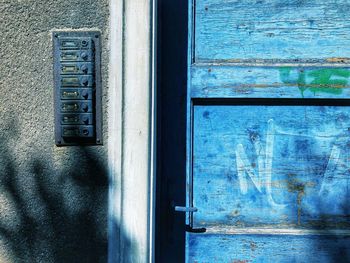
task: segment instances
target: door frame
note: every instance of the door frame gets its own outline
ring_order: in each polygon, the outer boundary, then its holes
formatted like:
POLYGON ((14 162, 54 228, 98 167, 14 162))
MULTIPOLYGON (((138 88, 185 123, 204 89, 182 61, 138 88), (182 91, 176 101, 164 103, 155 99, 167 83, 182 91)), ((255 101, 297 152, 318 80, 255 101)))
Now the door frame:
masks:
POLYGON ((158 0, 158 45, 157 52, 158 56, 157 81, 158 85, 157 96, 157 178, 156 186, 157 190, 156 231, 156 242, 155 247, 157 262, 178 263, 185 261, 185 213, 175 212, 174 206, 186 206, 186 132, 187 92, 188 38, 188 9, 190 0, 158 0))
POLYGON ((156 96, 156 12, 156 0, 110 0, 110 44, 109 84, 108 99, 108 155, 109 177, 109 204, 108 227, 109 244, 108 253, 108 262, 112 263, 121 262, 154 262, 154 236, 155 194, 156 118, 155 114, 156 96))
POLYGON ((108 104, 108 147, 110 184, 109 185, 109 248, 108 263, 125 262, 159 262, 178 263, 185 261, 185 214, 177 213, 173 210, 173 205, 186 205, 186 121, 187 99, 187 74, 188 4, 190 0, 110 0, 110 52, 108 104))

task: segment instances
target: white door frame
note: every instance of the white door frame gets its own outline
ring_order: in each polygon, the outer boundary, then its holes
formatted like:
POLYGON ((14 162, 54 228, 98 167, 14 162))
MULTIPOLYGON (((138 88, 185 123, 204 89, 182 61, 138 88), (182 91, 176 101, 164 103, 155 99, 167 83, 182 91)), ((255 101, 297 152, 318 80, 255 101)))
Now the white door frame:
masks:
POLYGON ((108 137, 110 186, 109 191, 109 263, 144 262, 154 262, 154 231, 155 197, 155 139, 156 125, 155 116, 156 90, 155 75, 156 11, 156 0, 110 0, 110 54, 108 104, 108 137))

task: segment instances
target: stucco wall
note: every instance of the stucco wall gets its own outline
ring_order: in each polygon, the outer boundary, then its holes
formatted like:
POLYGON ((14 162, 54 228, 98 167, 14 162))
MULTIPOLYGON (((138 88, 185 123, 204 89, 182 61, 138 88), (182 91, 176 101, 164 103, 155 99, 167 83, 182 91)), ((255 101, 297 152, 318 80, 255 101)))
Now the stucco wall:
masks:
MULTIPOLYGON (((0 262, 107 262, 107 256, 107 151, 106 146, 83 147, 55 147, 54 140, 53 83, 51 30, 69 28, 75 29, 88 28, 101 30, 103 50, 102 60, 104 125, 105 132, 107 115, 106 106, 108 51, 108 0, 0 0, 0 218, 0 262)), ((108 137, 104 131, 105 146, 108 137)))

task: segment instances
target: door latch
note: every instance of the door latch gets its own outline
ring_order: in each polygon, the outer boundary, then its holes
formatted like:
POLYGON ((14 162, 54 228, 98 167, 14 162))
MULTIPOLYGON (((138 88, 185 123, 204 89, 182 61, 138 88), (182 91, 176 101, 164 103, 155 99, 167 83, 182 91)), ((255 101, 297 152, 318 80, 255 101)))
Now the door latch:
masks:
POLYGON ((196 212, 199 210, 195 207, 189 207, 179 206, 175 206, 175 211, 180 212, 196 212))
MULTIPOLYGON (((191 207, 179 206, 175 206, 174 209, 177 212, 185 212, 183 213, 192 212, 196 212, 199 210, 195 207, 191 207)), ((187 232, 194 233, 202 233, 206 232, 206 228, 194 228, 190 225, 188 223, 185 227, 185 231, 187 232)))
POLYGON ((192 226, 188 225, 185 226, 185 230, 186 232, 195 233, 204 233, 206 232, 206 228, 192 228, 192 226))

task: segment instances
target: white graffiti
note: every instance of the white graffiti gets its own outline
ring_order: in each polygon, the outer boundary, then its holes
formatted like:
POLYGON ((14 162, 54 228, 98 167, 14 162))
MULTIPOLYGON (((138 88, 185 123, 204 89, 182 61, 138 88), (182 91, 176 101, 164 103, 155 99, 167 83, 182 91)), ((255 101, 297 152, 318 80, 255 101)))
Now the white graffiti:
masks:
POLYGON ((335 171, 339 161, 340 157, 340 148, 336 145, 334 145, 331 152, 327 165, 323 178, 319 193, 321 195, 323 192, 328 191, 332 188, 332 184, 334 183, 334 171, 335 171))
MULTIPOLYGON (((237 172, 241 194, 247 194, 248 190, 248 177, 259 192, 267 198, 268 203, 272 206, 281 208, 285 206, 284 204, 279 204, 273 199, 272 192, 272 168, 274 149, 274 143, 276 132, 286 135, 295 135, 315 138, 316 137, 321 137, 325 140, 324 134, 312 134, 311 136, 304 133, 303 135, 297 133, 293 134, 275 126, 273 119, 269 119, 266 137, 265 149, 264 149, 258 136, 252 139, 257 158, 257 170, 253 165, 248 158, 244 148, 242 144, 237 144, 235 152, 236 158, 237 172)), ((323 177, 320 188, 319 193, 320 194, 330 189, 334 183, 334 172, 337 168, 341 155, 341 150, 339 146, 341 138, 341 136, 333 134, 335 135, 329 136, 326 139, 337 138, 339 139, 333 144, 332 148, 323 177)))
POLYGON ((258 173, 256 174, 252 165, 246 155, 244 148, 242 144, 238 144, 236 150, 236 160, 238 176, 240 187, 242 194, 246 194, 248 190, 248 184, 247 179, 245 175, 247 174, 250 178, 257 189, 260 193, 265 194, 270 205, 275 206, 286 206, 282 204, 278 204, 273 200, 271 188, 272 178, 272 165, 274 142, 274 135, 275 131, 273 118, 268 121, 267 137, 266 138, 265 152, 264 152, 259 138, 258 137, 254 139, 254 147, 256 152, 258 165, 258 173))

